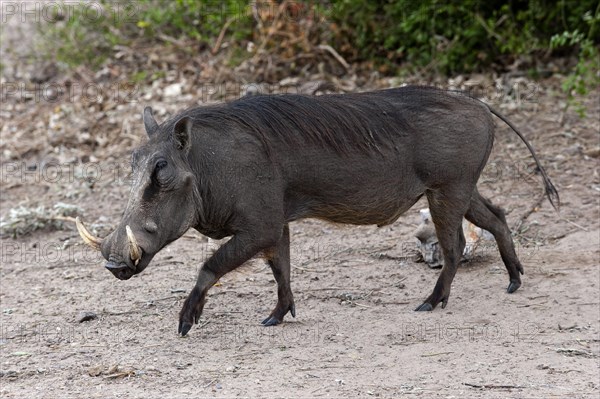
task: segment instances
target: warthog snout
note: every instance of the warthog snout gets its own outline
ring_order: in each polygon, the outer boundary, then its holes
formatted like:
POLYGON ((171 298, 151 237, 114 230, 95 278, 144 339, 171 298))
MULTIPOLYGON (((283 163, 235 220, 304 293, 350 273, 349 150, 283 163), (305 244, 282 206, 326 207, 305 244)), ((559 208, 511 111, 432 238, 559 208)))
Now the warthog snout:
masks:
POLYGON ((137 273, 134 269, 130 268, 127 264, 114 262, 115 261, 108 261, 105 267, 108 270, 117 278, 121 280, 127 280, 137 273))
POLYGON ((143 258, 144 252, 132 230, 129 225, 125 225, 126 243, 116 231, 112 233, 103 240, 93 235, 84 225, 79 218, 76 218, 76 225, 79 233, 85 243, 96 250, 101 251, 103 255, 108 261, 105 267, 116 277, 122 280, 126 280, 143 270, 149 261, 149 258, 144 264, 140 264, 143 258))

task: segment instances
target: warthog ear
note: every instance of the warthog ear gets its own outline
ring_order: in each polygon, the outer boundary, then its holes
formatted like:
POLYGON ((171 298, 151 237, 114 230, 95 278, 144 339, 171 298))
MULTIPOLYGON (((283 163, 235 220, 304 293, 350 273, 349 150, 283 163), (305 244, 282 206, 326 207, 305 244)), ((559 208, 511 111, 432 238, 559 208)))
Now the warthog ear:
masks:
POLYGON ((143 115, 143 120, 146 132, 150 138, 157 130, 159 126, 158 125, 152 114, 152 112, 153 112, 151 107, 148 106, 144 108, 143 115))
POLYGON ((184 116, 176 122, 173 132, 173 138, 176 148, 185 152, 189 151, 191 144, 190 138, 191 136, 192 121, 190 117, 184 116))

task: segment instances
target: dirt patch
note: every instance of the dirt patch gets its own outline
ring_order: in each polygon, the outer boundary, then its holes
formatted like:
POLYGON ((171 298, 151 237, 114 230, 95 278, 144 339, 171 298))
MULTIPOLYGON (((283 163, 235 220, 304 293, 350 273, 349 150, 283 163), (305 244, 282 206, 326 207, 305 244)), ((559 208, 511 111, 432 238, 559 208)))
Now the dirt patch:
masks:
MULTIPOLYGON (((563 206, 558 216, 544 200, 536 206, 542 188, 538 177, 527 172, 531 162, 522 146, 506 129, 500 127, 493 157, 479 188, 507 210, 512 227, 535 206, 516 234, 520 256, 526 271, 521 289, 513 295, 506 294, 507 274, 494 246, 484 249, 458 271, 448 309, 422 314, 411 311, 430 293, 438 272, 414 261, 414 232, 421 202, 394 225, 382 228, 338 226, 311 220, 292 223, 292 285, 296 297, 297 317, 270 329, 259 324, 275 304, 276 288, 270 270, 259 259, 224 277, 210 292, 209 301, 199 325, 185 339, 176 335, 177 314, 203 260, 218 244, 191 232, 161 252, 145 272, 126 282, 118 281, 103 269, 101 259, 83 247, 74 230, 38 232, 17 240, 2 240, 1 294, 2 319, 2 396, 7 397, 99 397, 230 396, 360 396, 394 397, 404 393, 432 396, 507 397, 589 397, 598 395, 599 322, 598 318, 599 246, 597 159, 584 154, 597 143, 597 121, 574 122, 568 127, 560 127, 553 112, 554 96, 540 98, 538 111, 511 112, 510 118, 530 136, 560 190, 563 206), (94 311, 99 318, 81 323, 76 320, 81 311, 94 311)), ((60 201, 78 204, 99 235, 105 233, 118 222, 127 194, 127 182, 109 178, 92 183, 80 178, 18 183, 12 180, 3 182, 2 214, 19 202, 34 201, 49 207, 60 201)))

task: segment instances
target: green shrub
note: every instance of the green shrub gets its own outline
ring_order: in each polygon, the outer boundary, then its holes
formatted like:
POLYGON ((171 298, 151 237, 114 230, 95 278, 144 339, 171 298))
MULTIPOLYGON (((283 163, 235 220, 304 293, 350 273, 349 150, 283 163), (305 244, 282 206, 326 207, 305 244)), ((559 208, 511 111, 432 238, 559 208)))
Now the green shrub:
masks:
MULTIPOLYGON (((364 2, 360 0, 333 0, 330 17, 341 27, 342 34, 338 36, 337 46, 344 49, 356 60, 373 59, 394 64, 407 61, 414 66, 448 74, 481 69, 504 57, 512 58, 516 56, 549 50, 550 37, 558 32, 580 30, 587 25, 582 17, 587 12, 595 13, 597 0, 546 1, 542 0, 520 1, 492 0, 488 1, 480 0, 449 1, 435 0, 414 1, 410 0, 391 0, 379 2, 364 2)), ((598 31, 594 30, 589 38, 594 42, 599 43, 598 31)))
MULTIPOLYGON (((97 69, 118 45, 128 45, 135 39, 164 43, 165 41, 192 40, 206 45, 215 40, 224 25, 228 24, 227 32, 236 40, 248 39, 252 32, 252 22, 247 1, 239 0, 216 1, 212 0, 138 0, 134 2, 127 0, 102 0, 92 6, 84 2, 65 2, 70 11, 67 18, 57 12, 48 23, 41 26, 45 40, 40 50, 70 68, 83 64, 97 69), (99 18, 90 18, 92 9, 102 8, 99 18)), ((50 10, 66 9, 58 5, 50 10)))
POLYGON ((131 14, 135 7, 130 1, 124 0, 107 1, 103 0, 99 3, 71 2, 50 4, 46 10, 49 15, 44 15, 44 23, 39 26, 44 40, 40 45, 38 50, 70 68, 83 64, 95 68, 99 67, 114 49, 118 45, 127 43, 127 39, 135 35, 135 31, 126 16, 131 14))
MULTIPOLYGON (((108 9, 121 7, 128 18, 105 18, 91 22, 77 17, 51 24, 47 40, 54 45, 46 47, 57 59, 70 67, 84 63, 97 68, 117 45, 128 45, 134 40, 144 40, 150 43, 175 43, 182 51, 194 51, 214 45, 220 33, 224 33, 232 44, 230 66, 239 64, 248 40, 260 41, 267 33, 274 44, 261 49, 270 52, 286 52, 286 58, 290 58, 289 52, 311 51, 309 43, 330 45, 349 61, 371 62, 390 75, 412 68, 428 73, 449 74, 475 71, 487 68, 510 65, 519 56, 549 54, 553 49, 564 54, 578 54, 580 60, 574 77, 565 84, 576 91, 590 80, 584 77, 592 72, 600 36, 597 0, 462 0, 386 0, 382 1, 340 0, 299 2, 300 8, 315 11, 304 14, 312 21, 307 25, 318 26, 303 36, 300 48, 298 44, 288 46, 281 37, 295 37, 306 32, 301 22, 282 36, 270 36, 270 25, 257 24, 252 15, 252 7, 278 7, 279 2, 239 0, 139 0, 134 2, 101 0, 100 4, 108 9), (187 46, 195 41, 199 46, 187 46)), ((134 79, 143 80, 147 75, 138 74, 134 79)), ((275 29, 287 29, 285 24, 279 24, 275 29)), ((88 3, 80 2, 76 8, 88 3)))
POLYGON ((166 35, 176 38, 191 38, 205 44, 215 40, 224 26, 228 23, 228 30, 237 41, 249 38, 252 31, 252 23, 248 0, 226 0, 222 1, 208 0, 178 0, 174 1, 158 0, 138 0, 140 11, 140 17, 137 25, 144 30, 145 34, 150 37, 156 37, 160 34, 166 35))
POLYGON ((574 47, 578 48, 578 61, 573 71, 563 81, 562 88, 568 95, 567 107, 574 106, 576 110, 581 117, 585 116, 585 109, 583 105, 576 97, 578 95, 582 96, 587 94, 590 87, 598 87, 600 84, 600 52, 594 42, 594 37, 600 29, 600 4, 599 4, 594 15, 590 11, 584 14, 583 19, 588 25, 587 33, 580 32, 577 28, 573 31, 565 31, 559 34, 554 35, 551 39, 551 46, 553 49, 569 47, 570 48, 574 47))

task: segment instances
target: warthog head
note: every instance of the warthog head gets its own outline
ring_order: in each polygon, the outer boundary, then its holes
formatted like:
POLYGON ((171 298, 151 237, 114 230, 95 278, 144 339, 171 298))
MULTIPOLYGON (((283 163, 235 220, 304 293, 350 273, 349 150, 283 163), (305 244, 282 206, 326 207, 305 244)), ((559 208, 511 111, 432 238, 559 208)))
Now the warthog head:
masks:
POLYGON ((187 158, 191 145, 190 139, 191 119, 185 116, 174 123, 168 122, 161 126, 153 119, 151 107, 146 107, 143 116, 145 128, 149 138, 148 142, 132 152, 132 184, 128 203, 118 227, 104 239, 95 238, 85 227, 81 221, 77 218, 77 228, 84 241, 93 248, 100 251, 107 261, 106 268, 112 272, 114 276, 122 280, 128 279, 144 270, 156 253, 168 244, 183 235, 195 222, 197 211, 197 200, 195 178, 189 165, 187 158))

